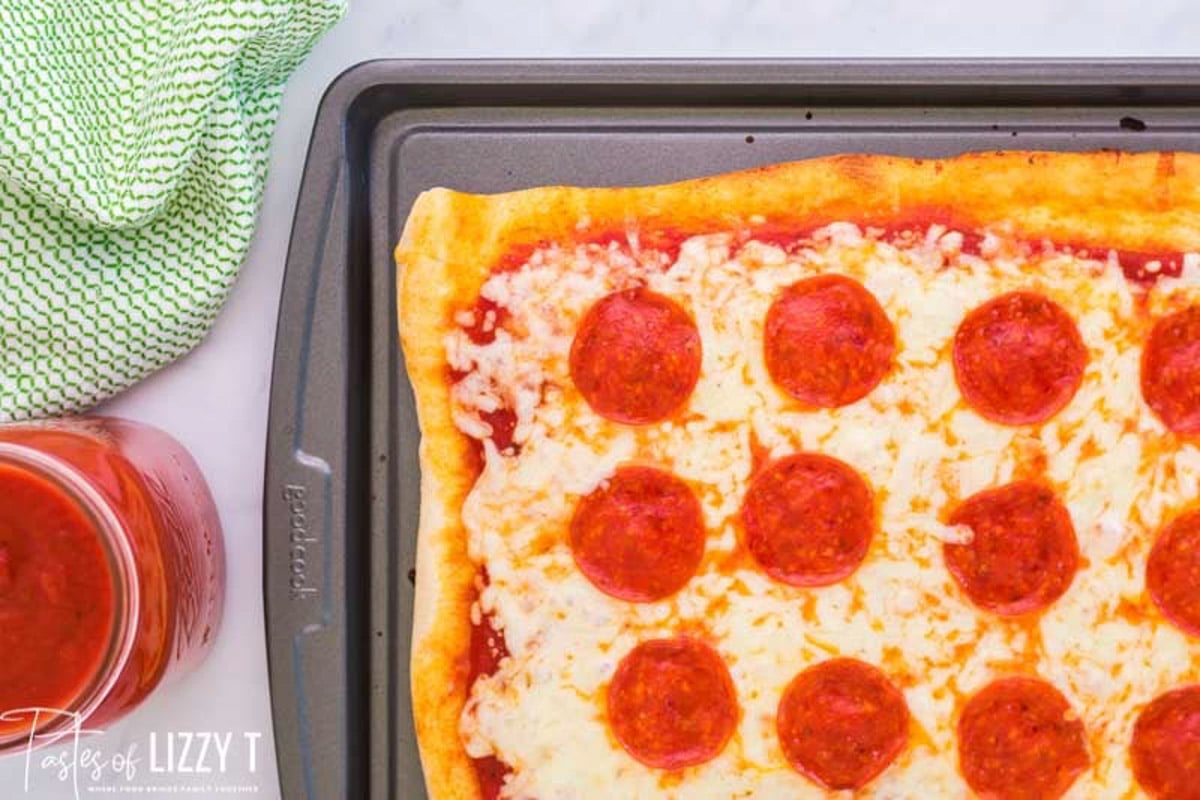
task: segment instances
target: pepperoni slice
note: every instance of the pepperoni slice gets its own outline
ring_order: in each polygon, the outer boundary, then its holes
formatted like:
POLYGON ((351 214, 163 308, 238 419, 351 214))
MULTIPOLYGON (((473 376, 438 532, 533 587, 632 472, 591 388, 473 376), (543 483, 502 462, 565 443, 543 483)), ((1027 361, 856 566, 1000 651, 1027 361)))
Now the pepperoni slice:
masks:
POLYGON ((1140 714, 1135 724, 1130 750, 1134 776, 1143 789, 1154 798, 1162 800, 1200 800, 1200 686, 1193 685, 1170 691, 1157 697, 1140 714))
POLYGON ((953 361, 957 383, 965 400, 977 413, 992 421, 1009 425, 1033 424, 1049 419, 1069 402, 1081 384, 1087 353, 1075 323, 1065 310, 1044 296, 1033 292, 1019 291, 999 296, 968 313, 957 329, 953 345, 953 361))
POLYGON ((967 784, 980 796, 989 800, 1054 800, 1062 796, 1089 764, 1083 723, 1073 711, 1065 697, 1052 685, 1040 679, 1027 677, 1011 677, 994 681, 971 698, 964 708, 957 727, 960 767, 967 784))
POLYGON ((1163 318, 1155 324, 1149 336, 1142 355, 1140 380, 1143 397, 1154 412, 1171 431, 1187 435, 1200 433, 1200 307, 1193 306, 1163 318))
POLYGON ((764 352, 767 369, 774 381, 792 397, 814 407, 833 408, 855 402, 865 396, 880 382, 890 369, 895 348, 895 329, 875 297, 856 281, 840 275, 824 275, 800 281, 787 289, 774 301, 766 316, 764 332, 764 352))
POLYGON ((644 466, 626 466, 618 469, 612 477, 578 503, 570 528, 570 541, 576 563, 589 580, 602 591, 620 599, 639 602, 654 601, 675 593, 693 576, 704 554, 706 534, 700 504, 688 486, 681 479, 662 471, 644 466))
POLYGON ((763 569, 776 580, 798 586, 820 586, 836 582, 852 573, 865 558, 874 530, 874 505, 871 491, 854 469, 837 459, 820 454, 800 453, 779 460, 762 470, 750 485, 741 509, 747 547, 763 569))
POLYGON ((586 313, 575 336, 570 353, 571 378, 591 407, 599 414, 613 421, 634 425, 659 421, 666 418, 683 405, 693 390, 698 379, 701 361, 701 341, 693 320, 678 304, 668 298, 639 287, 610 294, 599 301, 586 313))
POLYGON ((724 661, 711 647, 692 637, 644 641, 633 649, 619 664, 607 692, 607 708, 609 721, 616 738, 633 757, 647 766, 666 769, 675 769, 704 763, 719 754, 733 733, 739 714, 734 688, 724 661))
POLYGON ((909 715, 903 696, 878 669, 861 661, 844 658, 826 661, 801 672, 785 690, 778 709, 777 729, 781 745, 789 762, 800 773, 830 790, 860 789, 891 764, 908 742, 909 715))
POLYGON ((1159 535, 1151 549, 1146 568, 1146 585, 1151 598, 1166 617, 1183 631, 1193 636, 1200 636, 1200 510, 1194 510, 1181 515, 1168 524, 1159 535))
POLYGON ((977 606, 997 614, 1011 616, 1041 610, 1059 598, 1069 587, 1078 567, 1079 553, 1073 525, 1066 509, 1049 488, 1033 481, 1019 481, 975 494, 957 508, 949 520, 950 525, 968 525, 973 535, 967 544, 944 544, 943 553, 947 567, 958 584, 977 606))

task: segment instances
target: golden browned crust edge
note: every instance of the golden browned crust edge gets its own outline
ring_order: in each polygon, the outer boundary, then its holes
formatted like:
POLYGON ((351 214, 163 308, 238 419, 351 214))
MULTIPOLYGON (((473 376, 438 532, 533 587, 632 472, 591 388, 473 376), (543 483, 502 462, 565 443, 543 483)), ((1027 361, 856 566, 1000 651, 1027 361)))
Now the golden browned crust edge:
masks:
POLYGON ((443 345, 455 310, 472 305, 493 264, 515 248, 577 239, 594 231, 669 230, 693 233, 758 227, 806 229, 840 219, 883 225, 915 215, 977 230, 1002 226, 1012 235, 1081 245, 1149 252, 1200 251, 1200 155, 1177 153, 1053 153, 1005 152, 969 154, 946 160, 915 160, 888 156, 846 155, 786 164, 655 187, 606 189, 550 187, 490 196, 469 195, 436 188, 418 198, 396 250, 400 336, 420 419, 421 500, 412 663, 414 716, 428 790, 432 800, 467 800, 480 797, 475 774, 459 738, 458 723, 467 695, 468 615, 477 568, 469 562, 460 510, 473 480, 469 442, 453 427, 443 345))

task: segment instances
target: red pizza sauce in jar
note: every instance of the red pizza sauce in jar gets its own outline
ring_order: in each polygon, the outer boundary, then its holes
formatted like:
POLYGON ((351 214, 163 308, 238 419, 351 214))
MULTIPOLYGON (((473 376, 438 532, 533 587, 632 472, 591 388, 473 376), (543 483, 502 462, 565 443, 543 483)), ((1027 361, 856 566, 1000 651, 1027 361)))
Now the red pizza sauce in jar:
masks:
POLYGON ((94 417, 40 423, 0 425, 0 654, 0 751, 27 747, 32 733, 43 743, 76 724, 89 731, 105 727, 136 707, 157 685, 197 664, 212 644, 221 616, 225 575, 222 533, 213 500, 195 462, 178 443, 161 431, 131 421, 94 417))

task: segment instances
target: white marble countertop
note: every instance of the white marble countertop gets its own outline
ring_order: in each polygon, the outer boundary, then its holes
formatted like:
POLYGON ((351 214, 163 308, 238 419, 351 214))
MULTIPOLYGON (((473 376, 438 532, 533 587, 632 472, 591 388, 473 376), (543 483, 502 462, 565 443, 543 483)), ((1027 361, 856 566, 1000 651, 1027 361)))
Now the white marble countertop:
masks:
MULTIPOLYGON (((279 797, 271 732, 261 596, 261 501, 268 394, 278 296, 296 196, 314 113, 323 90, 338 73, 358 61, 383 57, 707 56, 1023 56, 1162 57, 1195 55, 1200 6, 1184 0, 1143 1, 1099 0, 1081 14, 1079 4, 1062 0, 1015 0, 983 6, 952 0, 926 0, 918 5, 887 0, 454 0, 352 0, 350 15, 319 44, 289 85, 276 134, 258 234, 230 300, 208 339, 192 354, 107 405, 102 411, 151 422, 174 434, 193 452, 211 483, 225 527, 229 570, 227 613, 213 655, 197 672, 158 692, 125 722, 86 743, 106 760, 134 745, 138 774, 131 782, 106 774, 96 781, 81 770, 77 795, 71 781, 60 781, 36 756, 28 769, 20 756, 0 760, 0 796, 55 799, 91 795, 97 786, 133 785, 144 798, 177 794, 154 786, 215 787, 192 795, 217 797, 217 788, 237 788, 271 800, 279 797), (165 768, 168 735, 195 730, 233 735, 224 770, 203 775, 153 772, 151 767, 165 768), (252 770, 249 741, 261 733, 252 770), (148 753, 151 735, 156 739, 156 761, 148 753)), ((201 763, 194 748, 183 766, 221 767, 212 749, 201 763)))

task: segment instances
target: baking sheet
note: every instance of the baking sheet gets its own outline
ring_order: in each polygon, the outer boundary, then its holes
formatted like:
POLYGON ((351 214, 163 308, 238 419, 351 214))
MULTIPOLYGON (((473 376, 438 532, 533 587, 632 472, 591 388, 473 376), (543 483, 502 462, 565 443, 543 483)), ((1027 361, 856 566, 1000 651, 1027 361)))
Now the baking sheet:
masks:
POLYGON ((396 335, 393 248, 416 194, 435 185, 476 192, 495 192, 548 184, 605 185, 652 184, 829 153, 871 152, 933 157, 995 149, 1093 150, 1098 148, 1200 150, 1200 63, 1187 61, 1125 62, 532 61, 377 61, 355 67, 336 80, 322 101, 309 150, 288 255, 276 345, 267 451, 264 520, 264 584, 275 735, 282 790, 286 800, 348 798, 419 800, 426 797, 412 727, 408 672, 418 491, 416 420, 396 335))

